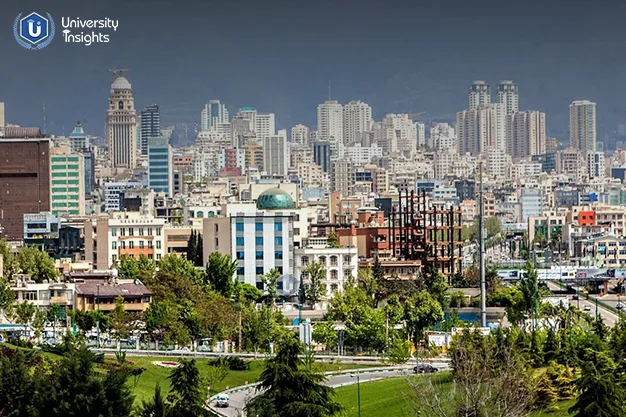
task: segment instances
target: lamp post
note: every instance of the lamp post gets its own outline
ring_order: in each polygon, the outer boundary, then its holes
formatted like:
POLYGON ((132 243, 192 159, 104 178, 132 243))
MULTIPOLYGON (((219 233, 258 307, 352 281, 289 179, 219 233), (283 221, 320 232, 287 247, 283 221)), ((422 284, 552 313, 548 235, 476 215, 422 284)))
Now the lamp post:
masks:
POLYGON ((96 300, 97 306, 97 318, 96 322, 97 334, 97 347, 99 348, 101 347, 100 340, 100 308, 99 289, 101 284, 97 284, 97 296, 96 300))
POLYGON ((361 417, 361 405, 360 386, 360 379, 359 375, 353 375, 355 374, 351 375, 352 378, 356 378, 357 382, 357 397, 358 413, 358 417, 361 417))
POLYGON ((267 349, 268 347, 268 355, 271 355, 271 321, 270 323, 271 315, 271 311, 270 296, 268 292, 268 300, 267 298, 268 309, 267 314, 268 312, 267 328, 268 344, 267 349))

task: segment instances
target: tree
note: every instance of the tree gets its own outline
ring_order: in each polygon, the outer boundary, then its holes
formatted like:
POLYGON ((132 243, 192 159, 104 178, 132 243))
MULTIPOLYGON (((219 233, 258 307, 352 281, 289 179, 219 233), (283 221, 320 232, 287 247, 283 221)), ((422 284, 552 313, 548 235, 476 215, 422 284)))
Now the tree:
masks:
POLYGON ((340 248, 338 236, 336 232, 335 231, 331 231, 328 236, 327 241, 327 245, 332 248, 340 248))
POLYGON ((156 264, 154 260, 149 258, 144 255, 140 255, 139 259, 137 262, 137 268, 140 276, 153 276, 156 270, 156 264))
POLYGON ((411 345, 410 341, 396 335, 393 340, 389 354, 389 361, 393 364, 397 364, 397 365, 406 363, 411 357, 411 353, 410 351, 411 345))
POLYGON ((497 235, 501 232, 502 226, 501 228, 501 223, 499 219, 495 217, 487 217, 485 220, 485 226, 486 238, 491 238, 497 235))
POLYGON ((551 327, 547 331, 546 339, 543 348, 543 362, 547 364, 556 359, 558 355, 559 345, 556 333, 555 333, 551 327))
POLYGON ((536 378, 535 385, 535 390, 534 394, 533 403, 534 408, 539 409, 544 409, 553 406, 556 402, 558 396, 556 391, 552 384, 550 379, 545 372, 541 372, 536 378))
POLYGON ((35 332, 35 338, 38 339, 40 338, 44 330, 45 323, 46 319, 46 313, 40 309, 36 309, 35 313, 33 317, 32 324, 31 326, 35 332))
POLYGON ((204 266, 203 243, 203 239, 202 235, 198 234, 197 236, 196 255, 194 262, 195 266, 200 267, 204 266))
POLYGON ((250 284, 244 283, 240 283, 237 281, 235 289, 235 299, 239 300, 242 296, 246 301, 257 302, 262 298, 263 294, 259 289, 254 286, 250 284))
POLYGON ((160 272, 190 279, 193 283, 202 283, 202 274, 194 265, 194 264, 185 258, 173 253, 164 256, 159 262, 158 267, 160 272))
POLYGON ((34 304, 28 302, 18 303, 15 309, 15 313, 19 323, 24 325, 24 332, 28 324, 29 324, 35 313, 35 308, 34 304))
POLYGON ((143 400, 142 405, 138 411, 138 417, 168 417, 169 407, 161 393, 160 383, 157 381, 153 398, 147 401, 143 400))
POLYGON ((265 370, 261 373, 259 390, 264 391, 247 403, 246 407, 247 415, 255 415, 259 417, 273 417, 277 415, 284 417, 330 417, 338 415, 342 412, 343 407, 332 399, 334 393, 333 389, 323 384, 327 378, 322 374, 308 369, 299 355, 303 353, 303 346, 293 333, 286 336, 278 345, 276 355, 267 360, 265 370))
POLYGON ((425 329, 435 325, 438 321, 442 320, 444 315, 441 306, 426 290, 422 291, 412 296, 405 304, 405 317, 407 330, 412 340, 416 345, 423 340, 423 333, 425 329))
POLYGON ((224 255, 218 252, 212 252, 209 256, 208 262, 206 268, 206 277, 207 283, 211 285, 213 289, 225 297, 229 299, 233 296, 234 286, 235 288, 234 277, 237 270, 237 262, 232 260, 231 255, 224 255))
POLYGON ((358 275, 357 282, 360 287, 367 293, 368 297, 374 299, 378 289, 378 284, 374 277, 371 269, 358 269, 358 275))
POLYGON ((198 239, 197 234, 195 230, 192 230, 192 231, 189 238, 187 243, 186 254, 186 259, 195 264, 197 255, 198 243, 198 239))
POLYGON ((120 257, 119 262, 117 266, 118 273, 118 277, 124 279, 133 279, 137 277, 139 270, 138 261, 132 256, 125 254, 120 257))
POLYGON ((13 303, 15 298, 15 294, 12 290, 8 281, 4 279, 0 278, 0 312, 6 308, 13 303))
POLYGON ((269 304, 272 308, 278 296, 278 291, 277 284, 280 277, 280 273, 277 268, 272 268, 268 273, 264 275, 262 279, 266 289, 269 300, 269 304))
POLYGON ((52 281, 56 280, 58 273, 54 263, 48 254, 34 247, 24 246, 20 248, 17 257, 17 262, 22 272, 22 273, 30 275, 32 279, 39 283, 43 282, 45 280, 52 281))
POLYGON ((176 333, 171 331, 178 317, 178 312, 176 307, 165 301, 153 301, 145 312, 145 317, 146 331, 151 334, 155 344, 155 349, 159 350, 159 342, 169 339, 171 334, 176 333))
POLYGON ((10 280, 14 277, 12 276, 19 271, 19 264, 15 255, 14 255, 12 247, 8 244, 6 240, 2 239, 0 242, 0 255, 2 255, 3 261, 3 276, 6 280, 10 280))
POLYGON ((115 301, 115 307, 110 316, 111 318, 111 329, 115 332, 115 336, 118 340, 129 338, 128 322, 124 307, 124 300, 122 296, 118 296, 115 301))
POLYGON ((204 403, 206 399, 206 394, 204 391, 204 385, 194 359, 189 360, 181 359, 177 368, 173 369, 169 377, 171 388, 168 400, 171 409, 167 417, 186 417, 209 416, 208 412, 204 407, 204 403))
POLYGON ((306 287, 305 293, 305 297, 312 307, 319 303, 326 294, 327 291, 326 286, 322 281, 326 279, 326 270, 320 262, 310 262, 306 269, 308 276, 309 283, 306 287))
POLYGON ((312 329, 312 338, 315 343, 321 344, 325 346, 325 350, 329 351, 337 345, 338 335, 333 322, 327 321, 323 321, 315 324, 312 329))
POLYGON ((605 353, 586 349, 585 360, 581 364, 581 374, 577 382, 577 386, 580 393, 575 403, 568 411, 576 417, 626 417, 626 401, 624 377, 623 373, 619 371, 613 360, 605 353))

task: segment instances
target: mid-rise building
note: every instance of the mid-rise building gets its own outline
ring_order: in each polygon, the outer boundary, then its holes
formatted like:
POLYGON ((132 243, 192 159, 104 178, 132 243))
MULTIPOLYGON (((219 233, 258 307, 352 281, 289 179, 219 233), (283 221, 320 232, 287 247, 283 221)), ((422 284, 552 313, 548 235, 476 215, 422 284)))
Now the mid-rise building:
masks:
POLYGON ((285 130, 281 130, 278 135, 270 135, 263 138, 263 150, 264 170, 270 175, 286 175, 287 173, 289 162, 288 147, 286 131, 285 130))
POLYGON ((417 146, 419 147, 423 147, 426 145, 425 128, 425 124, 422 122, 416 122, 415 125, 417 141, 417 146))
POLYGON ((0 142, 0 227, 3 231, 2 236, 11 239, 21 239, 23 231, 23 216, 27 213, 37 213, 50 211, 50 140, 43 137, 39 129, 5 127, 5 136, 0 142))
POLYGON ((227 109, 225 105, 220 102, 220 100, 210 100, 204 107, 201 113, 201 130, 205 131, 214 129, 220 124, 227 124, 229 121, 229 114, 227 109))
POLYGON ((109 160, 110 165, 115 168, 119 168, 134 169, 136 164, 137 124, 137 116, 134 104, 134 99, 131 85, 125 77, 119 76, 115 80, 111 86, 109 102, 109 107, 107 111, 106 118, 109 160))
POLYGON ((245 165, 247 169, 254 168, 261 170, 264 166, 264 147, 255 140, 253 141, 249 141, 243 148, 244 151, 245 165))
POLYGON ((588 172, 589 179, 600 178, 605 178, 605 157, 603 152, 593 152, 587 154, 588 172))
POLYGON ((157 192, 163 192, 171 198, 173 189, 173 169, 172 150, 167 137, 161 136, 149 138, 148 151, 148 172, 149 188, 157 192))
POLYGON ((150 138, 161 136, 160 117, 160 112, 157 104, 145 107, 140 116, 141 122, 140 138, 141 152, 142 155, 147 155, 150 138))
POLYGON ((481 80, 473 81, 469 88, 469 110, 474 110, 480 105, 485 105, 491 103, 491 92, 490 87, 485 81, 481 80))
POLYGON ((76 126, 71 133, 69 137, 70 146, 71 152, 75 153, 84 151, 89 149, 89 141, 80 122, 77 122, 76 126))
POLYGON ((113 211, 117 211, 121 210, 121 196, 124 190, 141 187, 143 185, 139 182, 127 181, 129 182, 109 182, 104 184, 105 206, 105 211, 109 212, 113 211))
POLYGON ((516 84, 509 80, 502 80, 497 86, 497 102, 505 106, 507 116, 510 115, 518 111, 519 111, 519 93, 517 84, 516 84))
POLYGON ((545 154, 546 152, 546 132, 545 113, 537 111, 522 111, 512 113, 507 116, 507 152, 514 158, 523 158, 531 156, 545 154))
POLYGON ((309 142, 309 135, 310 137, 309 129, 306 125, 299 124, 292 127, 291 132, 291 142, 294 143, 305 146, 308 146, 309 142))
POLYGON ((257 113, 256 118, 256 124, 255 131, 258 137, 263 138, 276 135, 275 120, 275 113, 257 113))
POLYGON ((51 157, 51 211, 53 215, 83 215, 85 212, 85 166, 83 154, 79 153, 72 153, 70 147, 57 147, 50 150, 51 157))
POLYGON ((431 128, 430 132, 429 147, 435 151, 444 150, 456 147, 456 136, 455 129, 447 123, 438 123, 431 128))
POLYGON ((586 100, 579 100, 572 102, 569 107, 570 111, 569 125, 570 129, 570 146, 581 151, 585 155, 596 151, 596 103, 586 100))
POLYGON ((138 259, 142 254, 158 262, 165 254, 165 249, 163 229, 167 220, 163 218, 156 218, 150 214, 142 214, 138 212, 114 212, 107 216, 100 216, 87 220, 85 224, 85 255, 86 261, 92 263, 95 269, 108 269, 117 264, 121 256, 127 255, 138 259))
POLYGON ((344 126, 343 125, 344 120, 343 107, 337 100, 329 100, 317 106, 317 138, 327 140, 334 139, 339 142, 343 143, 344 126))
POLYGON ((489 149, 498 149, 506 153, 506 117, 504 105, 493 103, 494 104, 480 105, 473 109, 461 111, 457 113, 457 134, 458 150, 461 155, 468 153, 476 157, 489 149))
POLYGON ((329 142, 323 141, 319 141, 314 143, 313 150, 313 158, 314 162, 322 168, 323 172, 328 172, 330 167, 331 159, 331 146, 329 142))
POLYGON ((381 125, 382 131, 382 143, 380 143, 384 153, 390 153, 396 150, 402 152, 413 154, 417 148, 417 133, 416 126, 408 114, 387 114, 383 120, 381 125))
POLYGON ((361 133, 369 131, 373 122, 372 117, 372 109, 368 104, 358 100, 353 100, 344 106, 343 131, 343 142, 347 147, 359 141, 361 133))

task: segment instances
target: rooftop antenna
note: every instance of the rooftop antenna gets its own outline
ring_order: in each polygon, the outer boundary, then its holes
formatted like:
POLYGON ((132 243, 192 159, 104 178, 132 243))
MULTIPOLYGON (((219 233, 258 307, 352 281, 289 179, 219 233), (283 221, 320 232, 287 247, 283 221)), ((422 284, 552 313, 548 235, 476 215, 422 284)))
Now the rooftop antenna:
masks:
POLYGON ((45 101, 43 104, 43 132, 45 135, 46 131, 46 110, 45 101))
POLYGON ((331 81, 329 81, 328 84, 328 100, 331 101, 331 81))
POLYGON ((113 80, 114 80, 119 77, 122 77, 124 73, 130 71, 127 69, 118 69, 114 67, 113 69, 109 69, 109 70, 113 75, 113 80))

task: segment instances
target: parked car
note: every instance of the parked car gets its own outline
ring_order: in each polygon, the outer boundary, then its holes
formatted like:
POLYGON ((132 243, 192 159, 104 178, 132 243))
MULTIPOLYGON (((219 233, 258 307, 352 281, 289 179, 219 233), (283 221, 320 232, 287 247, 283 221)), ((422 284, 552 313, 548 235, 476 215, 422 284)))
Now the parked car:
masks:
POLYGON ((619 310, 620 310, 624 309, 624 305, 622 303, 618 303, 616 306, 616 309, 619 310))
POLYGON ((227 408, 229 405, 229 396, 226 394, 219 394, 216 399, 216 407, 223 408, 227 408))
POLYGON ((435 367, 429 364, 419 364, 413 368, 414 373, 417 374, 425 374, 434 373, 438 371, 439 370, 435 367))
POLYGON ((591 311, 591 307, 589 305, 585 305, 583 308, 583 311, 591 311))

